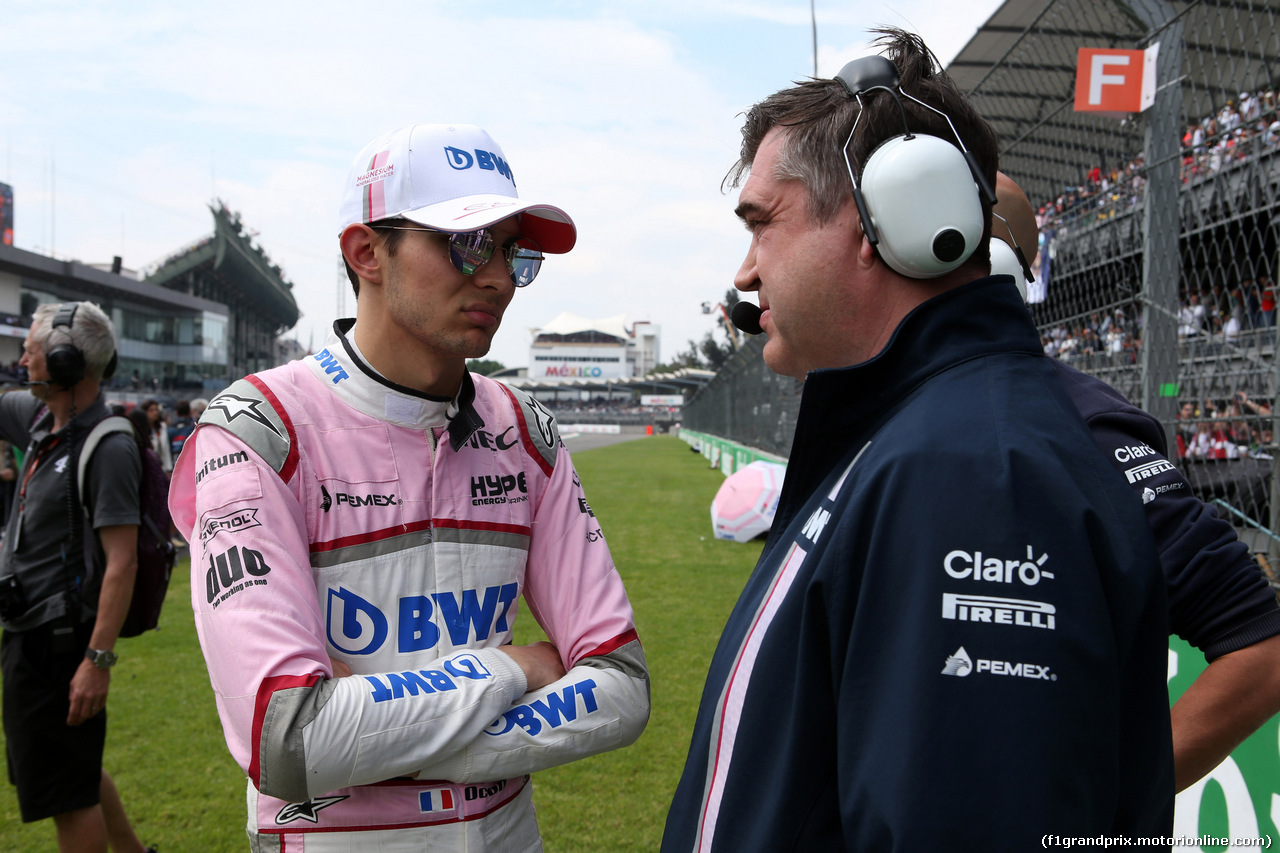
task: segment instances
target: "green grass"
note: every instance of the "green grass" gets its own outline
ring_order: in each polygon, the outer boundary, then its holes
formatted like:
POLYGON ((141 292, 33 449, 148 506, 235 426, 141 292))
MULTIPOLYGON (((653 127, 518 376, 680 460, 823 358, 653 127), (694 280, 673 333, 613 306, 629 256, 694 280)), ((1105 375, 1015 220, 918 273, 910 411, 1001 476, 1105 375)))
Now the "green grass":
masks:
MULTIPOLYGON (((708 506, 723 478, 677 438, 653 437, 577 454, 574 460, 628 589, 650 668, 653 704, 649 725, 635 746, 536 774, 534 792, 546 848, 551 853, 656 850, 669 801, 681 770, 710 655, 734 601, 760 552, 760 544, 737 545, 712 538, 708 506)), ((119 642, 121 661, 113 673, 106 766, 115 779, 139 836, 165 853, 245 851, 244 777, 226 750, 191 615, 186 564, 175 573, 159 632, 119 642)), ((55 850, 52 821, 21 824, 13 787, 0 783, 0 851, 20 853, 55 850)), ((517 628, 517 643, 538 639, 538 628, 525 614, 517 628)))

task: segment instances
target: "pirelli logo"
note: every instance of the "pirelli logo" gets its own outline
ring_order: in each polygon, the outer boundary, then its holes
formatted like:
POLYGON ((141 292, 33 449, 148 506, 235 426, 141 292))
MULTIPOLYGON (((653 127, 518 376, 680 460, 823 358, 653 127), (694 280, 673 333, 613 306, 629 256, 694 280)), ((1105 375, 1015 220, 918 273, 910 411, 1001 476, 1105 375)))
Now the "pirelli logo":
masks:
POLYGON ((950 620, 1055 630, 1056 625, 1056 608, 1050 603, 1011 598, 944 593, 942 597, 942 618, 950 620))
POLYGON ((1150 478, 1164 472, 1174 470, 1174 465, 1166 459, 1158 459, 1126 470, 1126 476, 1131 484, 1150 478))

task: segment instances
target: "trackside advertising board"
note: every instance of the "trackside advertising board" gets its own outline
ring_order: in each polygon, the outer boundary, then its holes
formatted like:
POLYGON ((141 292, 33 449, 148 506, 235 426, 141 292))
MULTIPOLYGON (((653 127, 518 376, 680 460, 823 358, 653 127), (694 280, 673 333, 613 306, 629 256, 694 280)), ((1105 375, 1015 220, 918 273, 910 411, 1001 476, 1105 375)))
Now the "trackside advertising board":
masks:
MULTIPOLYGON (((1174 851, 1222 851, 1239 848, 1223 844, 1208 843, 1209 839, 1263 839, 1262 847, 1269 847, 1264 837, 1269 836, 1273 844, 1280 843, 1280 720, 1273 717, 1204 778, 1180 794, 1177 798, 1173 836, 1203 840, 1207 843, 1175 846, 1174 851)), ((1207 666, 1203 654, 1178 638, 1170 637, 1169 656, 1169 690, 1171 703, 1187 689, 1207 666)))
MULTIPOLYGON (((1177 797, 1173 837, 1192 840, 1189 844, 1174 845, 1173 850, 1183 853, 1215 853, 1242 848, 1219 841, 1239 839, 1255 849, 1264 849, 1280 843, 1280 718, 1271 718, 1216 768, 1177 797)), ((682 429, 679 435, 726 476, 758 459, 785 463, 785 459, 714 436, 682 429)), ((1171 705, 1207 667, 1203 654, 1177 637, 1169 637, 1168 686, 1171 705)))

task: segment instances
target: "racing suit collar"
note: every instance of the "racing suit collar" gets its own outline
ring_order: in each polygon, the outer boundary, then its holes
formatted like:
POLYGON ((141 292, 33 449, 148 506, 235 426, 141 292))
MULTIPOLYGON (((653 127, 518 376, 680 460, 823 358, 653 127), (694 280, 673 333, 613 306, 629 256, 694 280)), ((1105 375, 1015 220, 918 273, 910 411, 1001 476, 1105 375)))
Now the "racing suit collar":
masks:
POLYGON ((309 368, 351 406, 372 416, 406 427, 423 429, 447 427, 450 445, 456 452, 485 423, 474 408, 475 388, 469 371, 465 371, 457 394, 451 399, 428 394, 390 381, 365 361, 351 339, 351 332, 356 322, 353 317, 335 321, 332 334, 322 350, 306 360, 309 368))

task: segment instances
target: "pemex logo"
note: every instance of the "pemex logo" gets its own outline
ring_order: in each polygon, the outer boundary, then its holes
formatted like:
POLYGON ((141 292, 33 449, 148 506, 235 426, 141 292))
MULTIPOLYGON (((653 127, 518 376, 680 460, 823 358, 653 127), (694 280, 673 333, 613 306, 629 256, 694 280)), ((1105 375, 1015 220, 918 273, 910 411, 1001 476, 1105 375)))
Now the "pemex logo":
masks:
POLYGON ((967 653, 963 646, 960 646, 955 653, 947 658, 941 674, 962 677, 967 676, 973 671, 973 665, 970 657, 967 653))

